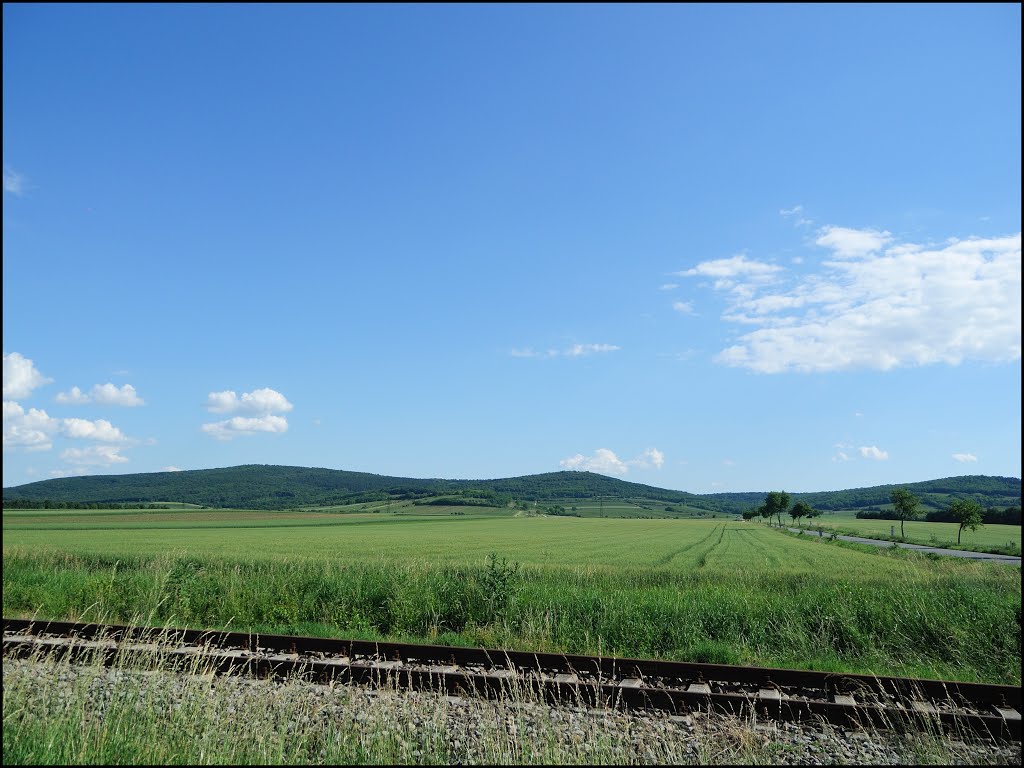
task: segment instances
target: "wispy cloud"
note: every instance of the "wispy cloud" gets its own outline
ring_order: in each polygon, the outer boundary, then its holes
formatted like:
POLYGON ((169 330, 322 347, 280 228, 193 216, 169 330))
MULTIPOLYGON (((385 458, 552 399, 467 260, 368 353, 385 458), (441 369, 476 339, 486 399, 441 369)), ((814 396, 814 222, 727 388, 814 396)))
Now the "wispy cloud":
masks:
POLYGON ((58 403, 65 404, 95 404, 134 407, 146 404, 138 395, 134 387, 129 384, 118 387, 111 383, 93 385, 89 393, 83 393, 77 386, 73 386, 68 392, 61 392, 55 398, 58 403))
POLYGON ((956 461, 962 463, 973 463, 978 461, 977 457, 970 453, 953 453, 952 458, 956 461))
POLYGON ((880 449, 876 446, 863 446, 858 449, 861 456, 864 458, 881 461, 887 460, 889 457, 888 452, 880 449))
POLYGON ((575 344, 567 348, 561 349, 550 348, 542 352, 536 351, 531 348, 515 348, 509 351, 509 356, 520 358, 552 358, 561 357, 576 358, 585 357, 591 355, 618 351, 622 348, 613 344, 575 344))
POLYGON ((34 389, 52 382, 53 379, 43 376, 35 367, 33 361, 16 352, 3 355, 2 390, 4 399, 19 400, 28 397, 34 389))
POLYGON ((714 278, 733 278, 741 276, 760 275, 769 275, 779 272, 782 268, 776 265, 749 259, 743 254, 737 254, 731 257, 718 259, 702 262, 690 269, 673 273, 682 277, 691 277, 698 276, 714 278))
POLYGON ((838 371, 868 368, 880 370, 940 363, 957 365, 964 361, 1007 362, 1021 358, 1021 235, 953 240, 937 247, 898 241, 887 231, 826 227, 820 230, 815 244, 829 249, 832 257, 821 262, 819 271, 785 283, 773 264, 771 274, 749 270, 752 261, 740 257, 706 262, 680 274, 734 277, 716 281, 714 288, 725 293, 727 305, 722 317, 725 321, 755 327, 714 357, 719 363, 765 373, 838 371))
POLYGON ((669 291, 677 289, 680 285, 677 283, 666 283, 659 286, 659 290, 664 291, 669 291))
POLYGON ((694 311, 693 302, 675 301, 672 306, 673 310, 682 314, 692 314, 694 311))
POLYGON ((779 214, 784 218, 791 219, 796 226, 809 226, 813 225, 814 221, 804 215, 805 211, 803 205, 797 205, 790 209, 780 209, 779 214))
POLYGON ((3 188, 5 192, 18 196, 23 194, 25 187, 25 179, 23 175, 16 172, 5 163, 3 166, 3 188))

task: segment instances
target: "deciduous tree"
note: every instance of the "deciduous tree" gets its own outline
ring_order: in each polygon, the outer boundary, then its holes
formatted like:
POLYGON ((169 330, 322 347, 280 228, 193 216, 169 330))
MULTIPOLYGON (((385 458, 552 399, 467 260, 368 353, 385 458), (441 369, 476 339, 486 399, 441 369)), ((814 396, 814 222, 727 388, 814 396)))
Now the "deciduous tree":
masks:
POLYGON ((918 498, 911 493, 908 489, 902 488, 896 488, 891 493, 890 497, 891 501, 894 506, 901 523, 901 538, 905 538, 904 529, 904 520, 917 518, 920 514, 917 508, 920 502, 918 498))
POLYGON ((973 531, 978 529, 983 523, 983 513, 981 505, 972 500, 966 499, 957 499, 952 502, 949 507, 949 511, 953 516, 959 525, 957 543, 960 544, 962 531, 966 528, 973 531))

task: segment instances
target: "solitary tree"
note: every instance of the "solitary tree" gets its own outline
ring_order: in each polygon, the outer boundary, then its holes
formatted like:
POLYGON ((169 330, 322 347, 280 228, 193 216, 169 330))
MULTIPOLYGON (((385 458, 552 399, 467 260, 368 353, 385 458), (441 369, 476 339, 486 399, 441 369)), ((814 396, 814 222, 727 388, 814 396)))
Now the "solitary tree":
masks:
POLYGON ((761 514, 769 518, 774 515, 778 518, 779 527, 782 527, 782 515, 788 511, 790 500, 790 495, 784 491, 772 491, 767 494, 762 510, 761 514))
POLYGON ((965 528, 974 531, 978 529, 983 523, 982 507, 977 502, 967 499, 956 499, 950 505, 949 510, 952 514, 954 518, 959 524, 957 544, 960 544, 962 532, 965 528))
POLYGON ((896 488, 891 493, 890 498, 901 523, 901 538, 905 538, 904 529, 904 522, 908 519, 914 519, 919 516, 918 507, 919 503, 919 499, 908 490, 904 488, 896 488))
POLYGON ((815 514, 815 510, 810 505, 799 499, 789 511, 789 515, 799 524, 800 517, 813 517, 815 514))

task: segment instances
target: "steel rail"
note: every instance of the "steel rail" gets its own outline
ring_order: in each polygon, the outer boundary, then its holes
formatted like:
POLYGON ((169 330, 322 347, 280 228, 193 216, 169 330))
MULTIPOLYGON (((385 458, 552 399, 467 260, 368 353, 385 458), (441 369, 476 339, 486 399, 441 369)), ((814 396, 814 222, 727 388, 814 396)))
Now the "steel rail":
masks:
POLYGON ((182 662, 202 656, 203 662, 219 674, 242 673, 266 677, 296 676, 318 682, 336 681, 479 694, 493 698, 524 687, 551 703, 578 703, 683 712, 709 709, 736 714, 752 712, 764 717, 793 722, 823 721, 842 726, 906 727, 933 721, 950 728, 965 728, 1000 738, 1021 741, 1021 688, 1016 686, 757 667, 336 639, 271 634, 112 625, 4 618, 4 654, 23 656, 60 649, 75 659, 101 657, 106 664, 115 664, 123 643, 135 651, 182 662), (46 640, 48 635, 73 641, 46 640))

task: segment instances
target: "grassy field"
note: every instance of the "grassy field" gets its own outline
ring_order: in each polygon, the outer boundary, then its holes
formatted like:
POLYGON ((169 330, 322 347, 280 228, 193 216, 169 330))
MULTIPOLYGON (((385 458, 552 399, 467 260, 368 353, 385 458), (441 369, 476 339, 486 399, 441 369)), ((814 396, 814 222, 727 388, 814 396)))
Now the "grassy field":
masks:
MULTIPOLYGON (((804 526, 815 530, 818 526, 873 538, 889 538, 891 527, 895 528, 896 539, 900 538, 900 520, 857 519, 854 511, 827 514, 803 522, 804 526)), ((964 530, 961 537, 961 547, 983 551, 996 548, 1008 550, 1016 549, 1016 554, 1020 554, 1021 540, 1021 527, 1008 525, 984 525, 976 531, 964 530)), ((959 525, 953 523, 906 521, 904 527, 907 542, 912 543, 937 546, 956 545, 959 525)))
POLYGON ((760 524, 718 520, 541 517, 487 509, 415 507, 389 513, 197 511, 126 514, 6 513, 4 517, 3 614, 118 621, 394 639, 839 670, 1020 683, 1020 570, 1003 565, 933 559, 902 551, 864 552, 824 540, 799 540, 760 524))

